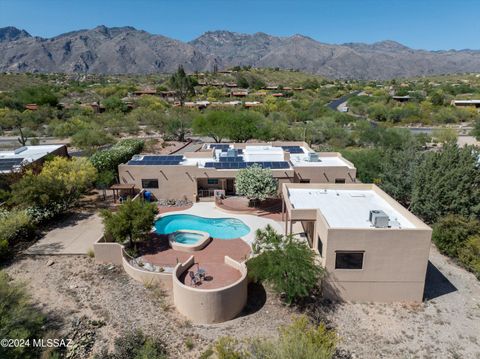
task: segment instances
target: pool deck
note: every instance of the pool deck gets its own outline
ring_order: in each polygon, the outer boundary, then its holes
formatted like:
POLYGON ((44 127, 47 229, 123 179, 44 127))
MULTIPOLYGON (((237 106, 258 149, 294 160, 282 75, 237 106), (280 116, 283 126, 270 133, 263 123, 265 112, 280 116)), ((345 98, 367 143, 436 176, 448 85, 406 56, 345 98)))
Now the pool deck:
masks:
MULTIPOLYGON (((185 262, 192 254, 195 259, 195 265, 190 270, 195 271, 199 267, 206 270, 207 279, 197 286, 198 288, 209 289, 222 287, 233 283, 241 277, 240 272, 224 264, 224 258, 226 255, 237 261, 245 261, 251 253, 250 246, 240 239, 223 240, 214 238, 204 249, 190 253, 175 250, 169 247, 167 235, 152 235, 152 238, 147 242, 142 243, 139 247, 139 251, 143 261, 156 265, 166 267, 173 267, 179 262, 185 262)), ((191 285, 189 277, 180 279, 187 285, 191 285)))

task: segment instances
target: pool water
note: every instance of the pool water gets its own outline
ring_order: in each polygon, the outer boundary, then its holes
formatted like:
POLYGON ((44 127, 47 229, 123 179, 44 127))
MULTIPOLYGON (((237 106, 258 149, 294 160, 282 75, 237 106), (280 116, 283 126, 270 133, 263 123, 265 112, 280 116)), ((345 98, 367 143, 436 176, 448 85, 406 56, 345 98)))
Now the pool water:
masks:
POLYGON ((169 234, 181 230, 195 230, 209 233, 212 238, 225 239, 232 239, 244 236, 250 232, 250 228, 245 223, 238 219, 232 218, 206 218, 198 216, 186 214, 165 215, 155 222, 156 233, 161 234, 169 234))
POLYGON ((174 238, 175 242, 183 244, 195 244, 200 241, 203 237, 203 235, 195 233, 177 232, 174 236, 174 238))

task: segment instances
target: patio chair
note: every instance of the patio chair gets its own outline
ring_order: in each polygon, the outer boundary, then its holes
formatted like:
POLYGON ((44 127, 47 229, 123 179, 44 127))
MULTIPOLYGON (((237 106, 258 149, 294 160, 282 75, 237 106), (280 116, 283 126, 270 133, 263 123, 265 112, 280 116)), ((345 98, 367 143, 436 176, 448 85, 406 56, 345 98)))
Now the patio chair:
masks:
POLYGON ((191 271, 187 272, 189 273, 190 281, 191 279, 191 284, 195 285, 195 286, 199 284, 201 284, 201 282, 200 278, 191 271))

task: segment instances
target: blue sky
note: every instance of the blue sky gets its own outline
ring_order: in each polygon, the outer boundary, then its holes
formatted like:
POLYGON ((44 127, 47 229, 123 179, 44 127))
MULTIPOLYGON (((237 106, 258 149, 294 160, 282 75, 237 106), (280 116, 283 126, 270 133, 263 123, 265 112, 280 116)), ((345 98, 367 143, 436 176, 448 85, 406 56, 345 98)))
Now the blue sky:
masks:
POLYGON ((300 33, 325 43, 365 42, 370 43, 387 39, 394 40, 414 48, 433 49, 480 49, 480 0, 332 0, 324 1, 316 0, 222 0, 82 0, 0 0, 0 27, 10 25, 25 29, 33 35, 47 37, 82 28, 91 28, 101 24, 109 26, 123 26, 128 25, 154 33, 186 41, 191 40, 208 30, 227 30, 246 33, 263 32, 275 35, 284 36, 300 33))

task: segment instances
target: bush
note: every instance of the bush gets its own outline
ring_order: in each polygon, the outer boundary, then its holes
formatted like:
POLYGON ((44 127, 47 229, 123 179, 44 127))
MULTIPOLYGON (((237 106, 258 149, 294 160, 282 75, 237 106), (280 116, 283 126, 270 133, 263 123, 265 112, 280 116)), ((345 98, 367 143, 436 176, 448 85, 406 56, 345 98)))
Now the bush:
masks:
POLYGON ((242 359, 253 358, 298 359, 330 359, 334 357, 338 340, 335 331, 327 329, 325 325, 321 324, 317 326, 312 325, 305 316, 301 316, 294 321, 291 325, 280 327, 278 339, 272 340, 249 338, 243 344, 231 337, 225 337, 219 338, 213 347, 213 350, 203 357, 211 357, 214 353, 216 359, 242 359))
POLYGON ((469 237, 480 233, 480 222, 477 220, 470 220, 461 216, 455 215, 447 215, 446 217, 442 218, 433 226, 432 239, 433 241, 441 252, 451 257, 458 257, 459 248, 462 248, 467 241, 469 237))
MULTIPOLYGON (((27 293, 23 285, 12 283, 6 273, 0 271, 0 338, 21 339, 34 339, 43 337, 43 326, 45 322, 45 317, 32 305, 30 296, 27 293)), ((22 359, 35 358, 39 356, 39 350, 32 347, 25 346, 23 347, 8 348, 0 346, 0 358, 22 359)))
POLYGON ((257 165, 253 165, 253 166, 239 171, 236 177, 235 184, 237 193, 250 199, 257 200, 263 200, 271 196, 275 195, 278 187, 278 182, 273 176, 271 169, 264 169, 257 165))
POLYGON ((101 353, 95 356, 96 359, 167 359, 167 353, 165 344, 161 340, 145 336, 141 331, 136 331, 120 337, 115 340, 115 348, 113 354, 105 350, 101 353))
POLYGON ((144 145, 144 141, 140 140, 132 139, 127 139, 119 142, 107 150, 97 152, 90 157, 90 160, 98 172, 110 171, 117 172, 118 165, 125 163, 130 160, 132 156, 141 152, 144 145))
POLYGON ((0 258, 5 257, 10 247, 19 241, 28 239, 32 237, 34 232, 35 228, 30 217, 25 210, 18 210, 8 211, 2 210, 0 213, 0 258))
POLYGON ((300 241, 292 236, 283 236, 278 234, 268 225, 265 230, 258 230, 256 234, 256 238, 253 245, 254 251, 257 255, 249 260, 247 264, 249 277, 256 281, 265 282, 272 285, 275 291, 285 296, 286 302, 290 304, 294 301, 306 296, 310 294, 313 289, 318 286, 320 280, 324 272, 323 268, 315 262, 315 254, 305 243, 300 241))
POLYGON ((464 244, 458 251, 458 258, 461 263, 465 268, 474 273, 477 278, 480 279, 480 236, 476 235, 469 238, 464 244))

